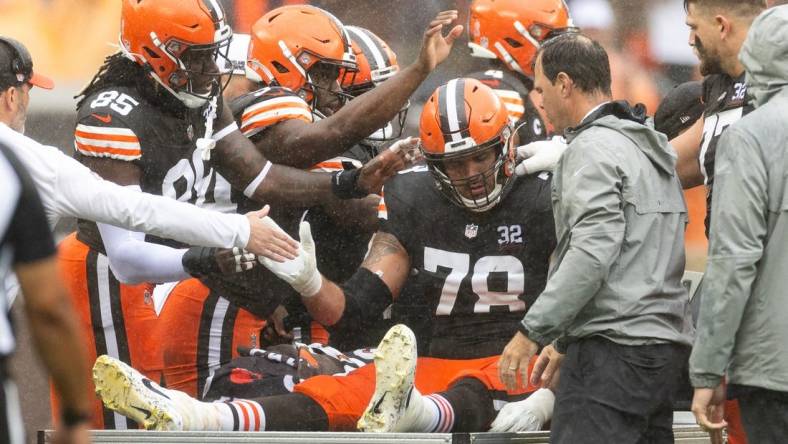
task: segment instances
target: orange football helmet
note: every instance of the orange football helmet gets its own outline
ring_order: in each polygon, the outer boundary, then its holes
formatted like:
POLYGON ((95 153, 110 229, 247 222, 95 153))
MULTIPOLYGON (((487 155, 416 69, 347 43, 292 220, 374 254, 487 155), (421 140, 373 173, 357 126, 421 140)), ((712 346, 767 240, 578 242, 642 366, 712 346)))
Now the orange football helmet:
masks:
POLYGON ((357 71, 342 77, 342 89, 355 97, 373 88, 396 74, 400 70, 397 61, 397 56, 385 41, 367 29, 355 26, 345 26, 351 40, 351 47, 356 59, 357 71))
POLYGON ((554 31, 573 27, 565 0, 472 0, 469 24, 470 40, 468 44, 473 56, 501 60, 509 69, 527 76, 533 76, 531 62, 542 41, 550 37, 554 31))
POLYGON ((221 93, 221 73, 214 60, 227 50, 233 33, 225 19, 225 14, 217 0, 122 0, 120 46, 126 56, 149 70, 152 77, 190 108, 197 108, 221 93))
MULTIPOLYGON (((369 30, 365 28, 354 26, 346 26, 345 28, 350 37, 352 50, 356 58, 357 66, 357 72, 343 72, 341 76, 342 81, 341 86, 344 92, 354 98, 374 88, 386 80, 394 76, 399 70, 396 53, 388 46, 386 42, 369 30)), ((397 118, 365 139, 367 144, 378 145, 401 137, 404 127, 409 107, 408 101, 399 112, 397 118)))
POLYGON ((421 150, 441 192, 451 201, 459 206, 474 211, 486 211, 497 204, 511 185, 511 179, 514 168, 514 145, 512 141, 512 130, 507 110, 494 90, 475 79, 461 78, 452 80, 437 89, 427 101, 422 111, 420 123, 421 150), (445 162, 471 158, 487 150, 495 150, 496 160, 488 170, 473 176, 451 179, 444 168, 445 162), (460 191, 481 180, 485 184, 486 194, 483 198, 472 199, 464 196, 460 191), (490 178, 494 178, 494 186, 489 187, 490 178))
POLYGON ((305 5, 291 5, 277 8, 267 13, 253 25, 246 67, 246 75, 250 80, 287 87, 300 95, 314 106, 313 100, 316 86, 309 74, 310 69, 319 63, 329 64, 337 67, 337 80, 339 76, 339 69, 355 71, 357 66, 348 34, 341 22, 329 12, 313 6, 305 5))

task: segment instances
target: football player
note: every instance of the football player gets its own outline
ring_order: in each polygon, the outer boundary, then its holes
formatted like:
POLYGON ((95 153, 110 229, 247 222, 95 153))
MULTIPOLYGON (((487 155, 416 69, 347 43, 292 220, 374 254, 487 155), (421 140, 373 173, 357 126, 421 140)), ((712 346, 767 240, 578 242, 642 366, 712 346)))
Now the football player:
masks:
MULTIPOLYGON (((296 294, 286 285, 276 285, 280 281, 263 269, 224 278, 217 276, 200 276, 200 280, 188 279, 175 285, 157 287, 152 294, 159 315, 153 335, 163 354, 163 374, 168 386, 196 397, 204 397, 209 387, 227 383, 234 384, 235 379, 223 380, 223 376, 233 374, 220 371, 213 375, 220 365, 231 365, 230 360, 239 356, 238 348, 259 348, 264 337, 274 340, 288 339, 287 330, 293 327, 296 341, 328 343, 328 333, 308 317, 296 294), (287 307, 286 327, 281 319, 283 307, 271 312, 279 300, 287 307), (255 303, 261 286, 271 297, 265 298, 265 304, 255 303), (271 338, 278 333, 282 338, 271 338)), ((378 196, 372 195, 366 198, 348 200, 332 199, 312 208, 278 207, 275 215, 285 227, 291 226, 295 232, 301 218, 317 224, 318 241, 323 265, 328 276, 338 281, 345 281, 360 264, 377 223, 378 196)), ((244 115, 256 131, 250 137, 257 142, 266 137, 266 128, 297 117, 282 107, 281 93, 300 99, 284 87, 275 86, 259 89, 259 82, 242 82, 237 78, 230 81, 237 86, 233 92, 225 91, 224 98, 230 102, 241 127, 244 115), (258 117, 268 114, 269 118, 261 122, 258 117), (244 89, 257 90, 243 95, 244 89)), ((342 156, 323 161, 312 167, 312 171, 333 172, 357 168, 371 160, 377 153, 368 148, 354 147, 342 156)), ((335 20, 329 13, 309 6, 310 18, 316 20, 308 29, 315 29, 320 24, 329 25, 338 41, 343 37, 341 28, 334 28, 335 20)), ((341 346, 346 350, 377 343, 384 330, 377 338, 368 340, 358 331, 343 335, 341 346)), ((354 50, 359 68, 349 79, 371 79, 370 66, 362 52, 354 50)), ((298 43, 299 32, 289 29, 278 29, 280 41, 293 47, 305 47, 298 43)), ((233 189, 240 212, 260 205, 246 198, 241 191, 233 189)), ((391 74, 383 78, 375 77, 381 82, 397 73, 396 57, 390 50, 387 59, 391 65, 380 67, 391 74)), ((330 55, 321 44, 305 48, 314 55, 329 59, 330 55)), ((314 86, 318 88, 330 89, 337 79, 330 79, 314 86)), ((315 115, 324 115, 332 111, 325 108, 310 110, 315 115)), ((230 48, 237 49, 236 34, 230 48)), ((383 42, 373 36, 382 48, 388 48, 383 42)), ((242 67, 245 63, 247 50, 243 52, 242 67)), ((281 11, 277 9, 270 13, 274 15, 281 11)), ((253 265, 245 262, 242 268, 253 265)))
MULTIPOLYGON (((359 100, 362 94, 372 90, 397 74, 400 70, 396 55, 385 42, 369 30, 356 27, 335 28, 336 20, 327 12, 311 6, 289 6, 275 9, 261 18, 253 27, 247 65, 247 77, 263 87, 234 99, 230 106, 242 130, 264 152, 269 149, 270 136, 301 133, 306 126, 330 125, 343 119, 341 108, 350 99, 359 100), (309 69, 302 72, 280 70, 270 71, 265 67, 283 65, 281 46, 307 53, 316 61, 309 69), (345 37, 350 37, 350 48, 356 62, 356 70, 343 69, 338 71, 336 62, 347 50, 342 42, 345 37), (289 25, 289 16, 298 13, 307 17, 303 27, 295 29, 289 25), (313 36, 320 33, 324 39, 321 43, 313 36), (332 75, 324 75, 323 70, 330 70, 332 75)), ((377 212, 379 196, 371 195, 361 199, 349 200, 332 199, 312 208, 279 208, 275 216, 289 232, 296 232, 300 220, 308 220, 313 226, 322 270, 334 281, 343 282, 351 276, 364 257, 372 234, 377 229, 377 212)), ((407 111, 407 102, 395 119, 365 138, 344 140, 349 149, 337 156, 310 166, 310 171, 347 172, 369 162, 383 147, 399 138, 407 111)), ((307 342, 328 342, 329 334, 307 315, 295 294, 287 303, 287 327, 294 327, 295 340, 307 342)), ((377 343, 385 330, 369 341, 362 331, 346 332, 340 338, 335 335, 331 344, 345 351, 377 343)), ((396 145, 398 149, 415 148, 415 140, 409 139, 396 145)), ((293 293, 290 288, 282 288, 283 293, 293 293)))
MULTIPOLYGON (((383 180, 403 164, 394 152, 386 153, 364 168, 343 176, 309 173, 272 164, 238 130, 228 109, 218 101, 221 73, 215 62, 218 53, 224 53, 231 34, 220 5, 214 0, 203 0, 186 3, 173 0, 125 0, 122 5, 120 42, 121 52, 110 57, 79 97, 75 146, 78 158, 101 176, 122 185, 137 186, 145 191, 211 207, 233 209, 229 185, 217 173, 255 200, 267 202, 315 204, 335 194, 345 198, 378 190, 383 180)), ((83 328, 92 340, 89 347, 99 353, 109 353, 134 363, 158 380, 162 359, 148 333, 156 320, 148 285, 122 286, 109 266, 105 247, 112 238, 120 242, 140 236, 111 227, 78 221, 78 234, 67 239, 61 247, 61 265, 84 322, 83 328)), ((439 62, 445 59, 461 27, 454 28, 445 38, 440 30, 457 16, 453 11, 438 15, 425 34, 423 49, 417 62, 404 70, 385 96, 394 102, 390 107, 360 103, 356 109, 374 129, 389 120, 401 107, 392 97, 407 97, 439 62)), ((184 274, 184 251, 157 249, 157 253, 135 260, 146 271, 146 280, 164 282, 184 274)), ((114 424, 122 428, 121 419, 107 412, 97 412, 98 426, 114 424)), ((331 153, 325 151, 311 155, 328 157, 331 153)))
POLYGON ((691 188, 705 183, 707 190, 707 211, 706 226, 708 231, 710 209, 714 178, 714 161, 717 142, 726 128, 753 109, 747 98, 743 67, 738 59, 738 53, 754 18, 767 7, 764 0, 733 1, 685 0, 686 22, 690 29, 689 42, 700 62, 700 71, 703 76, 703 101, 706 106, 704 114, 689 131, 670 141, 678 153, 677 171, 685 188, 691 188))
MULTIPOLYGON (((684 189, 706 184, 706 231, 708 236, 714 181, 714 167, 717 144, 726 128, 754 109, 748 100, 745 79, 745 70, 737 56, 753 21, 766 7, 766 0, 685 0, 686 23, 690 30, 689 43, 700 62, 700 71, 703 76, 703 101, 705 108, 703 115, 691 128, 671 141, 678 155, 676 168, 684 189)), ((738 444, 747 442, 738 414, 738 403, 734 400, 725 401, 725 417, 731 442, 738 444)), ((722 443, 721 430, 715 430, 713 438, 722 443)), ((706 402, 711 399, 710 388, 706 402)))
MULTIPOLYGON (((155 334, 164 356, 164 376, 168 386, 195 397, 216 396, 253 397, 276 393, 287 385, 284 380, 298 376, 298 368, 269 358, 282 355, 271 350, 292 349, 284 345, 238 359, 238 349, 257 349, 264 338, 270 343, 291 339, 306 343, 329 343, 329 334, 323 327, 311 320, 299 298, 288 285, 277 286, 273 276, 264 283, 281 297, 284 306, 276 310, 252 311, 239 307, 237 296, 215 287, 208 288, 197 280, 183 280, 173 288, 159 287, 154 292, 154 301, 163 300, 155 334), (238 378, 238 371, 261 376, 255 378, 238 378), (269 321, 261 335, 260 331, 266 314, 269 321)), ((296 231, 300 219, 308 220, 314 228, 320 266, 327 277, 338 282, 347 280, 360 265, 377 224, 378 196, 372 195, 364 199, 350 200, 335 199, 311 208, 278 208, 276 216, 282 225, 296 231)), ((241 125, 255 128, 251 138, 256 141, 265 136, 266 128, 299 117, 282 109, 282 97, 306 107, 306 103, 283 87, 267 86, 261 89, 259 83, 234 77, 235 90, 224 93, 241 125), (270 117, 261 123, 256 117, 267 112, 270 117), (263 111, 267 106, 279 113, 263 111)), ((358 68, 344 85, 352 95, 358 95, 371 89, 396 74, 399 69, 395 55, 383 41, 367 30, 347 26, 358 68)), ((309 170, 331 172, 359 167, 377 155, 379 147, 399 136, 394 127, 401 128, 405 107, 396 120, 341 155, 313 166, 309 170)), ((386 331, 385 324, 374 332, 359 329, 331 336, 331 343, 343 350, 352 350, 377 343, 386 331)), ((320 23, 334 23, 330 15, 316 8, 307 8, 320 23)), ((282 30, 281 41, 295 47, 293 35, 305 31, 282 30)), ((236 190, 240 208, 257 208, 258 204, 249 201, 236 190)), ((298 349, 313 356, 326 356, 325 348, 298 349)), ((325 116, 331 109, 310 109, 310 116, 325 116)), ((313 54, 328 58, 320 45, 315 45, 313 54)), ((329 79, 330 83, 314 87, 329 89, 337 79, 329 79)), ((249 277, 245 275, 232 277, 237 282, 249 277)), ((240 66, 245 65, 246 53, 244 49, 240 66)), ((238 45, 234 34, 231 50, 238 45)))
POLYGON ((264 259, 264 264, 294 287, 315 319, 336 329, 347 328, 379 314, 398 295, 407 281, 415 281, 436 315, 431 345, 421 353, 428 357, 416 359, 416 343, 409 329, 400 325, 391 329, 378 348, 374 365, 367 365, 344 376, 316 376, 296 385, 293 394, 223 403, 201 403, 179 392, 160 388, 127 365, 108 357, 101 357, 93 368, 98 392, 107 406, 134 419, 148 428, 199 430, 354 430, 358 422, 362 429, 380 431, 485 431, 495 415, 494 399, 524 396, 535 390, 535 386, 508 395, 497 375, 498 356, 534 297, 540 293, 546 281, 549 256, 555 244, 548 175, 513 178, 514 159, 509 118, 504 104, 491 88, 474 79, 455 79, 442 86, 431 96, 422 113, 420 134, 427 165, 397 176, 387 183, 380 213, 382 224, 361 267, 341 287, 319 274, 308 222, 301 225, 302 254, 295 260, 280 265, 264 259))
POLYGON ((529 174, 543 170, 552 170, 551 159, 557 159, 564 147, 562 139, 544 141, 553 132, 540 107, 541 97, 533 91, 533 59, 541 42, 562 32, 574 30, 568 8, 563 0, 541 0, 524 2, 516 0, 474 0, 470 7, 469 34, 469 46, 472 56, 489 60, 488 69, 472 73, 468 77, 476 78, 494 89, 504 102, 517 129, 520 147, 517 151, 518 160, 527 159, 516 167, 517 174, 529 174))

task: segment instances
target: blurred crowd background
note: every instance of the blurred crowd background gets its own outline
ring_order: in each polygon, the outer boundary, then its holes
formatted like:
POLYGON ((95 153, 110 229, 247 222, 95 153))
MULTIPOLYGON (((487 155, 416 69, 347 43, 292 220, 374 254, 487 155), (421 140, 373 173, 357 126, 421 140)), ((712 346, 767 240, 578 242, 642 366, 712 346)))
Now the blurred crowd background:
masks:
MULTIPOLYGON (((54 78, 57 86, 54 91, 33 90, 27 132, 40 141, 58 146, 67 151, 71 150, 75 103, 73 97, 92 77, 104 58, 116 50, 120 7, 120 0, 0 0, 0 33, 21 40, 31 50, 37 70, 54 78)), ((568 0, 574 24, 604 45, 610 53, 614 97, 645 104, 652 115, 660 100, 674 85, 698 77, 695 58, 687 43, 688 29, 684 25, 683 0, 568 0)), ((221 0, 236 32, 248 33, 255 20, 268 10, 286 4, 310 3, 331 11, 345 23, 367 27, 387 41, 398 53, 401 64, 408 64, 416 55, 424 26, 438 10, 459 9, 461 23, 467 23, 468 0, 221 0)), ((687 193, 691 222, 687 237, 688 269, 703 270, 706 246, 703 232, 704 190, 700 187, 687 193)), ((434 87, 448 79, 476 69, 480 62, 470 58, 462 41, 452 57, 419 91, 410 112, 410 134, 415 133, 420 101, 427 97, 434 87)))

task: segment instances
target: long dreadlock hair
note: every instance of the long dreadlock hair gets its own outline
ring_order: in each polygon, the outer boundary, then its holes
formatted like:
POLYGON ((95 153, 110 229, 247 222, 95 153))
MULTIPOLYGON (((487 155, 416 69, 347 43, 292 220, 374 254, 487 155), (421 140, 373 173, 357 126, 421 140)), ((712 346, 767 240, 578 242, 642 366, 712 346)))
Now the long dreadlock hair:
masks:
POLYGON ((92 79, 75 98, 77 102, 77 110, 81 107, 87 97, 100 90, 110 87, 133 87, 145 98, 149 99, 160 106, 172 110, 181 110, 186 107, 176 98, 161 88, 144 67, 127 57, 120 51, 105 58, 104 62, 92 79))

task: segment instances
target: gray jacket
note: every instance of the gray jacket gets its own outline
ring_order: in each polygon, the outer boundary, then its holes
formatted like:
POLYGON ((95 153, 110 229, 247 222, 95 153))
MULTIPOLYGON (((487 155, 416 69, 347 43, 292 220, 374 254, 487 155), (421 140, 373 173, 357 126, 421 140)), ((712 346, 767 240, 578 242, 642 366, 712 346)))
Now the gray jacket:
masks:
POLYGON ((691 318, 686 290, 681 283, 685 263, 684 232, 687 221, 686 206, 675 168, 675 156, 664 135, 655 131, 643 115, 635 115, 625 102, 610 102, 585 119, 581 127, 567 133, 569 145, 556 167, 553 183, 553 205, 558 241, 546 288, 529 310, 522 323, 530 339, 544 345, 561 338, 560 345, 584 337, 599 335, 621 344, 634 345, 672 342, 689 345, 691 341, 691 318))
POLYGON ((691 382, 696 387, 715 387, 727 370, 729 383, 788 392, 788 187, 788 44, 788 5, 767 10, 754 21, 739 57, 747 71, 746 82, 756 109, 734 124, 724 133, 717 148, 708 263, 703 285, 697 338, 690 362, 691 382))

